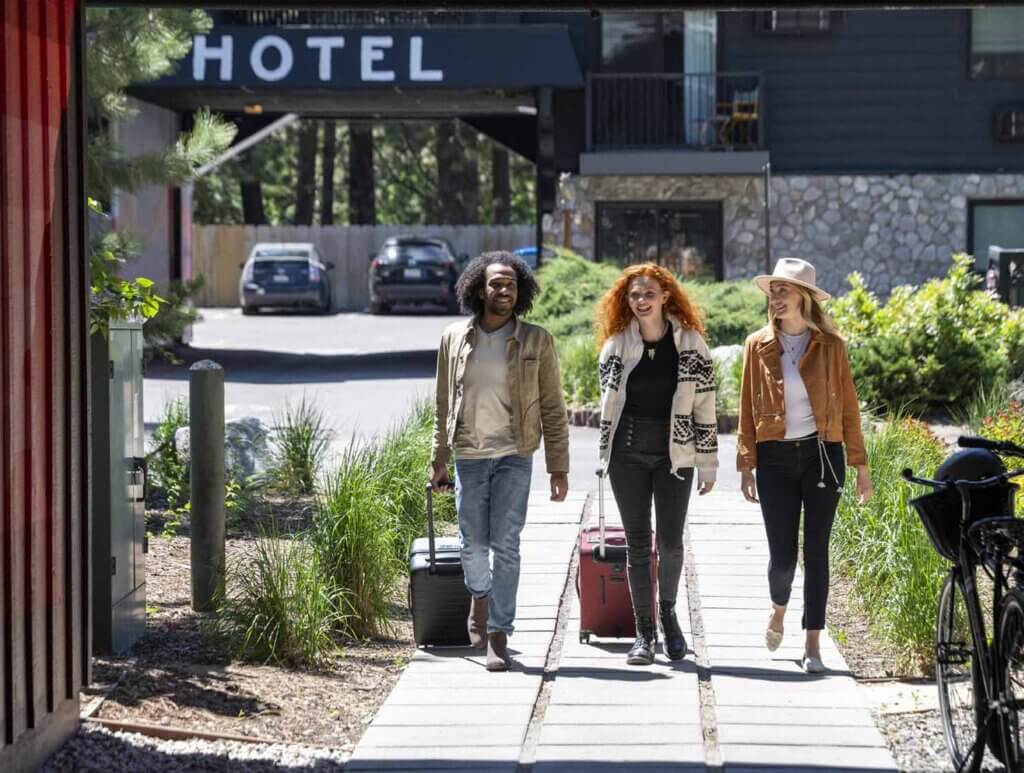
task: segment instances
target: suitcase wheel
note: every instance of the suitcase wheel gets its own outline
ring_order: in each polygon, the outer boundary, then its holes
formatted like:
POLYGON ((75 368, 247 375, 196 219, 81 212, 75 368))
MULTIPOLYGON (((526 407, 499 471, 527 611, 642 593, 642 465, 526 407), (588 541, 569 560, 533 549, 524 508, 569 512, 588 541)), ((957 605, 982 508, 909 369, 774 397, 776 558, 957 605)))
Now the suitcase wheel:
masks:
POLYGON ((590 640, 590 632, 585 631, 581 631, 579 635, 579 640, 581 644, 589 644, 590 640))

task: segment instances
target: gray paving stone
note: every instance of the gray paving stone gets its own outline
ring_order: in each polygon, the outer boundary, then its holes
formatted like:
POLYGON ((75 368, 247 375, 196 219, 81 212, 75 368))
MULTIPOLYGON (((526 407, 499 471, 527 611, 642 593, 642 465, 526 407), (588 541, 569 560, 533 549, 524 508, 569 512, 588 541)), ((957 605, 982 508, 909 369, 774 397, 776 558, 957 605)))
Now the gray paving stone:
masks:
POLYGON ((627 726, 663 724, 700 725, 701 720, 699 705, 672 707, 645 705, 630 706, 628 713, 618 706, 607 703, 597 703, 599 696, 594 696, 594 704, 553 704, 548 706, 545 716, 545 727, 561 725, 582 726, 627 726))
POLYGON ((520 725, 525 728, 529 722, 533 709, 532 704, 505 705, 490 705, 485 712, 475 705, 431 706, 429 711, 425 711, 423 706, 386 704, 378 710, 370 726, 421 726, 430 724, 457 725, 520 725))
POLYGON ((746 745, 725 744, 721 746, 723 760, 726 764, 726 770, 732 771, 739 767, 747 766, 751 767, 760 766, 761 771, 768 762, 773 766, 792 765, 813 766, 815 773, 819 770, 818 766, 831 761, 841 761, 842 768, 846 770, 896 770, 891 754, 888 749, 876 748, 844 747, 828 746, 746 745))
MULTIPOLYGON (((586 763, 597 762, 629 764, 629 770, 634 770, 635 763, 656 763, 668 768, 687 762, 703 765, 704 759, 704 744, 638 745, 623 744, 614 746, 540 745, 537 749, 537 763, 558 761, 564 766, 576 762, 586 763)), ((562 770, 575 769, 562 766, 562 770)))
POLYGON ((840 726, 845 727, 876 727, 869 712, 860 707, 854 708, 812 707, 775 707, 769 712, 760 712, 754 718, 749 707, 743 706, 716 706, 716 716, 720 727, 725 724, 738 725, 757 723, 761 725, 812 725, 820 727, 840 726))
POLYGON ((532 706, 537 696, 537 688, 512 687, 496 690, 457 688, 430 688, 404 687, 400 682, 388 697, 387 702, 393 705, 412 705, 419 706, 425 711, 429 711, 436 705, 475 705, 479 706, 527 704, 532 706))
POLYGON ((451 747, 458 749, 469 746, 484 747, 504 747, 521 745, 525 737, 527 727, 526 723, 511 725, 478 725, 471 723, 463 726, 439 725, 402 726, 370 726, 359 741, 361 746, 397 749, 419 749, 425 747, 451 747))
POLYGON ((559 745, 570 746, 646 745, 657 746, 687 744, 703 744, 702 726, 698 723, 685 724, 667 723, 636 725, 591 725, 580 723, 573 725, 555 725, 546 723, 541 732, 539 743, 542 747, 559 745))
MULTIPOLYGON (((726 724, 719 722, 718 729, 719 743, 724 744, 798 745, 841 747, 885 747, 885 742, 877 729, 872 726, 829 726, 825 727, 815 724, 795 725, 741 724, 726 724)), ((757 721, 757 717, 752 717, 752 721, 757 721)))
POLYGON ((430 688, 448 688, 455 686, 461 689, 490 689, 498 691, 511 687, 533 688, 540 689, 541 675, 515 671, 496 673, 489 672, 482 668, 455 670, 431 668, 408 669, 401 677, 400 682, 403 687, 430 688))
POLYGON ((346 770, 389 769, 378 767, 381 763, 389 763, 395 767, 419 769, 461 770, 467 768, 514 770, 519 761, 520 745, 497 747, 464 747, 459 749, 437 746, 414 748, 377 747, 359 744, 346 765, 346 770))

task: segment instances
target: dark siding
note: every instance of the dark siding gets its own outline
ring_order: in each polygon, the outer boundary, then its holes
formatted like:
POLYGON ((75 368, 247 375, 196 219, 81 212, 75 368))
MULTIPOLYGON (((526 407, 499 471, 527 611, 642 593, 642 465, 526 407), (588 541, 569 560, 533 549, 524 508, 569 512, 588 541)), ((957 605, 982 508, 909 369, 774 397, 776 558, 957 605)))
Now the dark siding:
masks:
POLYGON ((74 0, 0 0, 0 317, 0 506, 0 771, 34 770, 77 727, 78 699, 88 654, 82 643, 89 586, 83 583, 87 512, 86 401, 83 394, 86 283, 81 210, 84 200, 81 177, 81 69, 77 42, 81 27, 74 0))
POLYGON ((919 11, 844 11, 830 33, 819 36, 766 35, 755 32, 752 12, 719 12, 719 70, 758 70, 766 75, 767 138, 774 170, 779 172, 1024 171, 1024 154, 1019 145, 997 143, 992 136, 993 107, 1002 102, 1024 100, 1024 81, 981 81, 966 76, 970 11, 923 10, 919 11))

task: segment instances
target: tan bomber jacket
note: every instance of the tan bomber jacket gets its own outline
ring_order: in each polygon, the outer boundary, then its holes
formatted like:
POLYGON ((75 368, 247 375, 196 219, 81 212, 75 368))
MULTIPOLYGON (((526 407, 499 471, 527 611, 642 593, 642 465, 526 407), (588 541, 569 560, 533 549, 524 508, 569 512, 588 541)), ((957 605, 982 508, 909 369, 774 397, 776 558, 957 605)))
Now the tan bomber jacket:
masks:
MULTIPOLYGON (((528 455, 536 451, 543 435, 547 473, 567 473, 569 469, 569 444, 568 423, 560 379, 559 366, 552 336, 542 327, 525 322, 515 317, 512 323, 515 327, 507 343, 507 359, 510 395, 512 403, 512 425, 519 454, 528 455)), ((462 407, 463 385, 466 363, 473 348, 475 335, 475 319, 453 323, 444 331, 438 352, 435 393, 436 406, 431 459, 432 463, 447 463, 451 457, 457 425, 462 407)))
MULTIPOLYGON (((820 437, 829 442, 842 442, 846 445, 847 463, 851 466, 865 465, 867 461, 860 421, 859 404, 852 378, 845 344, 840 337, 812 330, 806 351, 798 366, 808 393, 820 437)), ((754 470, 757 465, 756 442, 785 439, 784 381, 780 357, 781 345, 771 324, 748 336, 744 350, 744 363, 740 399, 737 441, 737 470, 754 470)))

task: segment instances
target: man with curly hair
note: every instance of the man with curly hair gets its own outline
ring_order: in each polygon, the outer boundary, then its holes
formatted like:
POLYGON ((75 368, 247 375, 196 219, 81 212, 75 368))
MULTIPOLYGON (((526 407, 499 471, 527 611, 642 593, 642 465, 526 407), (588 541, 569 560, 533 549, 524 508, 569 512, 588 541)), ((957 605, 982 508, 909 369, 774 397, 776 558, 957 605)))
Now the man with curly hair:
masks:
POLYGON ((509 252, 487 252, 474 259, 464 270, 456 285, 457 298, 472 318, 452 324, 443 334, 438 353, 436 384, 436 411, 432 448, 432 482, 437 491, 451 488, 447 463, 454 456, 456 497, 465 581, 472 598, 467 625, 472 646, 487 650, 486 669, 501 672, 512 666, 507 641, 513 629, 520 570, 520 535, 525 524, 532 471, 532 458, 543 437, 552 501, 564 501, 568 486, 568 426, 553 338, 544 328, 522 321, 540 289, 527 264, 509 252))

